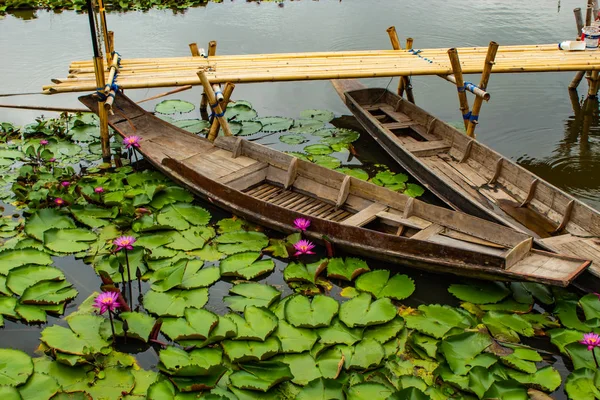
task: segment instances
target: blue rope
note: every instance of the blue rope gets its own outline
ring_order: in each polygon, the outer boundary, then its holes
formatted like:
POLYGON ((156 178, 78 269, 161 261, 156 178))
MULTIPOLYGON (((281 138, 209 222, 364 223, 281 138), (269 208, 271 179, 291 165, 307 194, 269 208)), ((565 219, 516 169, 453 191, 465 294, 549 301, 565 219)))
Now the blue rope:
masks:
POLYGON ((477 115, 471 115, 470 117, 470 121, 472 122, 476 122, 478 121, 478 117, 480 116, 477 115))
POLYGON ((107 100, 106 99, 108 98, 107 95, 105 95, 103 91, 97 89, 96 94, 102 102, 107 100))
POLYGON ((466 90, 464 86, 457 86, 457 89, 459 93, 462 93, 466 91, 464 90, 466 90))
POLYGON ((472 113, 471 112, 467 112, 469 113, 463 114, 463 119, 465 120, 469 120, 471 117, 472 113))

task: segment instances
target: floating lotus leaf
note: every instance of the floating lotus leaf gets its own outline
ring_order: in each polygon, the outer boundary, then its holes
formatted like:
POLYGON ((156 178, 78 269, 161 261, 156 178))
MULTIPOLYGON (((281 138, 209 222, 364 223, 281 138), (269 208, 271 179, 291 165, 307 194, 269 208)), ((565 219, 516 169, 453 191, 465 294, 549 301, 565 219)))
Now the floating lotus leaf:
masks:
POLYGON ((220 266, 220 271, 222 276, 237 276, 248 280, 253 279, 268 272, 274 271, 275 265, 272 259, 260 260, 256 261, 262 254, 258 252, 244 252, 231 255, 221 261, 220 266))
POLYGON ((218 250, 226 254, 232 254, 247 251, 260 251, 268 245, 269 239, 264 233, 251 231, 239 230, 240 231, 227 232, 217 237, 214 242, 218 244, 218 250))
POLYGON ((533 374, 527 374, 516 371, 508 370, 508 373, 511 378, 524 385, 548 392, 554 392, 561 384, 561 377, 558 371, 550 366, 542 368, 533 374))
POLYGON ((169 267, 161 268, 152 275, 155 281, 152 285, 152 289, 159 292, 163 292, 175 288, 189 289, 205 287, 209 287, 220 278, 220 274, 219 269, 215 267, 211 268, 202 268, 204 263, 200 260, 189 260, 184 258, 179 260, 169 267))
POLYGON ((278 290, 271 286, 252 282, 234 285, 230 290, 230 292, 238 296, 227 296, 223 298, 224 303, 232 310, 238 312, 243 312, 245 307, 247 306, 268 307, 279 298, 281 294, 278 290))
POLYGON ((342 346, 342 352, 347 349, 344 365, 346 369, 356 369, 365 370, 379 366, 385 355, 384 349, 380 343, 372 339, 364 339, 364 338, 353 347, 342 346))
POLYGON ((321 143, 328 145, 350 144, 354 142, 359 139, 360 135, 359 133, 353 130, 349 129, 337 128, 332 135, 325 137, 321 138, 321 143))
POLYGON ((242 389, 252 390, 266 392, 277 384, 294 378, 289 368, 286 364, 279 362, 264 362, 257 364, 243 364, 239 367, 243 370, 237 371, 230 375, 230 380, 233 386, 242 389))
POLYGON ((61 140, 56 142, 50 141, 49 145, 47 146, 47 150, 54 154, 56 158, 72 157, 80 153, 82 149, 81 146, 65 140, 61 140))
POLYGON ((266 338, 274 332, 278 324, 278 319, 272 312, 265 308, 252 306, 249 306, 245 308, 243 317, 237 314, 231 313, 226 316, 237 325, 237 335, 234 340, 246 340, 265 341, 266 338))
POLYGON ((316 262, 308 264, 303 264, 299 262, 293 262, 287 265, 283 272, 283 277, 286 282, 293 282, 297 281, 304 282, 315 283, 318 276, 328 265, 328 259, 323 259, 316 262))
POLYGON ((103 208, 90 204, 83 206, 75 205, 69 208, 70 210, 76 220, 92 228, 97 228, 105 226, 111 222, 106 219, 114 219, 118 214, 118 207, 108 208, 103 208))
POLYGON ((383 344, 396 337, 400 332, 404 328, 405 324, 402 318, 396 317, 388 323, 371 327, 365 329, 362 335, 364 339, 372 339, 382 344, 383 344))
POLYGON ((361 274, 370 270, 365 261, 357 258, 347 257, 345 260, 341 258, 334 258, 330 259, 327 268, 327 274, 328 278, 342 279, 347 281, 351 281, 361 274))
POLYGON ((290 130, 290 132, 302 134, 310 133, 323 128, 325 126, 324 122, 316 119, 295 119, 294 122, 294 126, 290 130))
POLYGON ((309 154, 312 155, 327 155, 332 153, 333 151, 330 146, 322 144, 315 144, 304 147, 304 151, 309 154))
MULTIPOLYGON (((44 374, 35 372, 30 377, 26 384, 19 387, 19 392, 22 399, 54 399, 57 397, 52 397, 61 389, 54 378, 44 374)), ((0 395, 0 398, 6 399, 0 395)))
POLYGON ((464 375, 474 366, 487 366, 481 363, 482 360, 476 358, 481 355, 483 350, 490 346, 493 342, 490 336, 486 334, 478 332, 466 332, 460 334, 451 336, 443 340, 440 346, 440 351, 444 356, 450 367, 455 374, 464 375))
POLYGON ((600 319, 600 296, 591 293, 584 296, 579 300, 579 304, 581 307, 587 320, 590 320, 596 318, 600 319))
POLYGON ((438 346, 440 341, 429 336, 421 334, 419 332, 415 332, 410 335, 411 342, 411 346, 417 351, 421 350, 425 352, 426 356, 435 359, 437 354, 438 346))
POLYGON ((96 125, 80 125, 74 127, 70 129, 71 140, 75 142, 92 142, 97 141, 100 137, 100 128, 96 125))
POLYGON ((499 382, 497 381, 493 383, 488 391, 484 394, 483 398, 488 399, 500 399, 523 400, 529 400, 530 398, 527 393, 526 389, 518 383, 514 381, 507 380, 499 382))
POLYGON ((343 390, 343 383, 330 379, 319 378, 310 382, 300 391, 296 397, 297 400, 319 400, 342 399, 344 398, 343 390))
POLYGON ((191 251, 191 250, 200 249, 205 245, 207 241, 214 237, 215 233, 213 227, 197 226, 180 232, 175 232, 171 233, 172 241, 164 246, 168 248, 176 250, 191 251))
POLYGON ((153 383, 148 389, 147 394, 147 399, 151 400, 175 399, 176 391, 174 385, 168 380, 160 380, 153 383))
POLYGON ((208 224, 212 215, 204 208, 187 203, 173 203, 162 208, 157 217, 157 222, 162 225, 166 225, 178 230, 184 230, 189 228, 190 224, 195 226, 208 224))
POLYGON ((195 109, 194 104, 186 101, 180 100, 165 100, 158 103, 155 107, 155 112, 162 114, 189 113, 195 109))
MULTIPOLYGON (((581 321, 578 315, 577 302, 572 300, 558 300, 554 312, 554 313, 559 319, 562 324, 565 328, 574 329, 584 332, 589 332, 598 330, 600 327, 600 319, 594 319, 581 321)), ((2 253, 0 253, 1 258, 2 253)))
POLYGON ((406 184, 406 189, 402 193, 406 195, 415 198, 422 196, 425 192, 425 189, 419 185, 411 183, 407 183, 409 184, 406 184))
POLYGON ((61 253, 73 253, 85 251, 89 248, 91 242, 95 241, 97 237, 95 233, 86 229, 79 228, 65 229, 58 229, 54 228, 44 232, 44 245, 49 249, 61 253))
POLYGON ((301 111, 300 116, 305 119, 313 119, 324 122, 328 122, 332 120, 334 117, 334 113, 330 111, 326 110, 310 109, 301 111))
POLYGON ((595 369, 582 368, 574 371, 566 378, 565 385, 565 390, 570 399, 596 399, 600 398, 600 389, 595 385, 597 370, 595 369))
MULTIPOLYGON (((596 359, 600 359, 600 348, 596 347, 592 350, 588 350, 586 346, 578 342, 565 345, 565 349, 570 358, 573 363, 574 369, 585 368, 596 368, 596 362, 593 355, 595 355, 596 359)), ((520 365, 516 366, 515 368, 531 373, 535 372, 532 368, 528 368, 531 364, 526 362, 524 368, 520 365)), ((579 339, 583 338, 582 334, 579 339)), ((534 361, 533 359, 528 361, 534 361)))
POLYGON ((308 140, 306 137, 301 134, 287 134, 285 135, 281 135, 279 138, 280 141, 286 144, 293 145, 298 145, 307 142, 308 140))
POLYGON ((179 340, 178 342, 183 346, 194 346, 199 348, 231 338, 235 337, 237 334, 237 326, 233 321, 226 317, 217 315, 218 322, 214 328, 210 332, 207 339, 203 340, 179 340))
POLYGON ((504 342, 511 342, 518 343, 520 339, 519 335, 530 337, 533 337, 535 333, 532 325, 527 320, 516 314, 512 314, 493 311, 490 311, 483 316, 482 321, 486 326, 495 339, 504 342))
POLYGON ((263 126, 259 121, 246 121, 236 122, 234 121, 230 123, 230 127, 233 135, 238 136, 249 136, 260 132, 263 126))
POLYGON ((60 281, 65 279, 64 275, 60 269, 48 266, 39 266, 28 265, 16 268, 15 268, 10 271, 6 280, 6 286, 14 293, 21 296, 27 288, 41 281, 60 281))
POLYGON ((11 317, 18 318, 18 314, 16 313, 15 308, 17 304, 17 299, 14 297, 0 296, 0 315, 3 315, 11 317))
POLYGON ((360 168, 340 167, 341 168, 336 168, 336 172, 337 171, 361 180, 366 181, 369 179, 369 175, 367 172, 360 168))
POLYGON ((562 354, 567 354, 565 347, 567 345, 582 340, 582 334, 580 331, 567 329, 552 329, 545 332, 550 336, 552 344, 553 344, 559 349, 562 354))
POLYGON ((40 241, 44 241, 44 231, 54 228, 63 229, 75 228, 76 226, 73 220, 67 215, 57 209, 51 208, 45 208, 36 211, 28 220, 24 232, 40 241))
POLYGON ((287 154, 304 161, 310 161, 309 156, 307 154, 299 152, 284 152, 287 154))
MULTIPOLYGON (((536 362, 541 362, 543 359, 536 350, 514 345, 505 344, 505 347, 513 349, 512 353, 505 356, 501 356, 500 360, 503 364, 520 371, 532 374, 537 371, 536 362)), ((587 350, 584 346, 578 346, 583 348, 587 350)))
POLYGON ((69 328, 56 325, 47 328, 42 331, 40 340, 45 343, 48 347, 55 349, 63 353, 77 355, 93 355, 98 353, 102 353, 106 354, 111 351, 110 343, 100 336, 100 327, 104 320, 103 317, 92 315, 75 315, 68 319, 69 328))
POLYGON ((510 291, 503 283, 495 282, 482 282, 475 285, 471 285, 453 284, 447 290, 460 300, 476 304, 497 303, 509 295, 510 291))
POLYGON ((320 166, 331 169, 335 169, 339 167, 341 165, 341 161, 336 158, 332 156, 324 155, 311 155, 310 158, 312 162, 320 166))
POLYGON ((395 393, 386 400, 428 400, 432 398, 419 389, 415 387, 408 387, 395 393))
POLYGON ((250 104, 240 103, 239 101, 234 104, 229 104, 225 112, 225 116, 228 121, 247 121, 252 120, 256 118, 258 114, 252 107, 250 104))
POLYGON ((361 340, 363 337, 363 328, 349 328, 342 322, 338 318, 334 318, 329 326, 317 329, 317 331, 319 338, 319 343, 326 345, 344 344, 350 346, 361 340))
POLYGON ((167 234, 161 233, 151 233, 149 234, 143 234, 136 237, 136 241, 134 245, 136 247, 143 247, 147 249, 152 251, 164 245, 169 243, 173 240, 171 236, 167 234))
POLYGON ((339 309, 339 304, 335 299, 322 295, 317 295, 311 300, 304 296, 295 296, 285 304, 285 313, 287 321, 292 325, 296 327, 309 328, 315 328, 328 326, 333 318, 337 313, 339 309))
POLYGON ((162 323, 161 330, 165 335, 175 341, 190 339, 196 340, 201 339, 203 340, 208 338, 212 330, 216 327, 219 322, 218 316, 208 310, 188 308, 184 311, 185 318, 164 318, 162 323))
MULTIPOLYGON (((139 340, 146 343, 155 324, 156 320, 150 316, 146 314, 138 312, 122 312, 118 315, 122 320, 127 321, 128 329, 127 334, 127 338, 131 338, 139 340)), ((109 319, 105 321, 101 328, 101 332, 104 337, 108 339, 112 336, 109 319)), ((115 321, 115 334, 118 336, 124 336, 124 333, 122 329, 123 324, 119 321, 115 321)))
POLYGON ((391 321, 395 316, 397 311, 395 307, 388 298, 383 298, 372 302, 371 295, 364 293, 342 304, 340 308, 340 320, 345 323, 348 327, 353 328, 356 326, 366 326, 382 324, 391 321))
POLYGON ((280 117, 265 117, 257 119, 263 126, 262 131, 266 133, 272 133, 286 131, 290 129, 293 125, 294 121, 292 119, 280 117))
POLYGON ((483 311, 500 311, 513 312, 521 314, 531 311, 533 304, 526 304, 517 302, 513 299, 507 298, 499 303, 491 304, 485 304, 477 306, 483 311))
POLYGON ((389 297, 397 300, 401 300, 407 298, 414 292, 415 288, 414 281, 406 275, 397 274, 389 278, 389 270, 376 270, 361 275, 356 281, 355 286, 358 290, 370 293, 377 298, 389 297))
MULTIPOLYGON (((377 173, 372 179, 373 183, 380 186, 391 187, 402 185, 408 181, 408 177, 406 174, 398 173, 394 173, 388 170, 386 170, 377 173)), ((396 188, 391 190, 397 190, 396 188)))
POLYGON ((346 400, 385 400, 389 398, 395 392, 388 387, 382 384, 376 383, 360 383, 349 388, 346 392, 346 400))
POLYGON ((100 377, 96 376, 93 385, 86 389, 86 391, 93 399, 106 400, 118 398, 131 392, 135 385, 135 379, 129 368, 112 367, 104 368, 100 377))
POLYGON ((296 328, 289 324, 284 320, 280 320, 278 323, 277 330, 273 333, 279 340, 281 344, 281 353, 300 353, 311 350, 313 346, 319 337, 314 330, 301 328, 296 328))
POLYGON ((188 203, 192 202, 194 198, 193 195, 188 192, 184 189, 176 186, 167 187, 154 195, 150 204, 154 208, 158 209, 162 209, 165 205, 180 202, 184 202, 188 203))
POLYGON ((30 323, 45 323, 47 320, 46 311, 36 305, 18 304, 15 307, 15 311, 25 322, 30 323))
POLYGON ((322 376, 313 357, 307 352, 300 354, 290 354, 280 355, 273 358, 272 361, 277 361, 288 365, 293 376, 292 383, 303 386, 308 384, 309 382, 319 378, 322 376))
MULTIPOLYGON (((215 387, 223 375, 227 370, 226 366, 217 367, 214 372, 209 375, 204 376, 184 377, 174 376, 169 378, 171 382, 175 385, 180 392, 176 398, 180 398, 188 392, 197 392, 203 390, 209 390, 215 387)), ((206 398, 210 398, 214 396, 209 395, 202 397, 206 398)), ((222 396, 216 396, 216 399, 222 399, 222 396)))
POLYGON ((280 349, 280 345, 279 341, 275 336, 271 336, 263 342, 255 341, 251 341, 225 340, 221 342, 224 352, 232 363, 256 361, 260 361, 265 360, 279 353, 280 349))
POLYGON ((11 349, 0 349, 0 385, 13 386, 17 386, 26 382, 29 377, 33 372, 33 363, 31 358, 25 353, 19 350, 11 349))
POLYGON ((210 127, 210 123, 208 121, 197 119, 185 119, 179 120, 173 122, 172 124, 187 131, 195 134, 199 133, 203 130, 210 127))
POLYGON ((10 296, 14 293, 12 291, 8 289, 7 284, 7 277, 2 275, 0 275, 0 295, 9 296, 10 296))
POLYGON ((549 287, 542 284, 531 282, 522 282, 524 289, 528 291, 534 297, 540 302, 544 304, 554 304, 554 297, 549 287))
POLYGON ((197 257, 205 261, 217 261, 223 258, 226 255, 218 251, 216 244, 211 243, 204 246, 199 250, 195 250, 188 252, 189 255, 197 257))
POLYGON ((246 224, 244 220, 236 217, 231 218, 227 218, 221 219, 217 222, 218 229, 218 233, 221 234, 238 231, 244 230, 246 224))
POLYGON ((76 297, 78 293, 68 281, 40 281, 29 287, 24 291, 20 299, 23 304, 45 304, 49 305, 61 303, 72 299, 76 297))
POLYGON ((335 346, 327 349, 323 349, 321 353, 316 357, 317 365, 320 371, 323 378, 331 379, 335 379, 339 376, 341 371, 344 366, 345 357, 340 349, 340 346, 335 346))
POLYGON ((185 376, 209 375, 221 366, 222 358, 222 351, 217 348, 213 348, 195 349, 188 353, 184 350, 173 346, 170 346, 165 349, 160 351, 158 368, 162 371, 170 375, 185 376))
POLYGON ((146 310, 160 316, 170 316, 177 317, 184 316, 185 309, 189 307, 194 308, 201 308, 208 302, 208 290, 204 288, 198 288, 200 289, 184 290, 173 289, 162 293, 151 290, 144 295, 143 305, 146 310))

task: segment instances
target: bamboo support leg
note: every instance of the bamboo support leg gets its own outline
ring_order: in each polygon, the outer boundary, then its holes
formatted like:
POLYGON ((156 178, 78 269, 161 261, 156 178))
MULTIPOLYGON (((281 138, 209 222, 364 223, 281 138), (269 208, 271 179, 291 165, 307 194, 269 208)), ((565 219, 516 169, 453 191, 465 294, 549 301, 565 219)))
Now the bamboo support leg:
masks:
POLYGON ((222 108, 216 100, 216 98, 210 83, 204 71, 199 71, 198 75, 202 83, 202 85, 212 108, 215 114, 216 119, 218 120, 224 132, 225 136, 232 136, 231 130, 222 110, 222 108))
MULTIPOLYGON (((103 160, 106 162, 110 162, 111 155, 110 150, 108 123, 108 116, 107 111, 104 105, 104 102, 99 100, 98 103, 98 114, 100 122, 100 134, 102 153, 103 160)), ((94 65, 96 73, 96 84, 98 88, 102 88, 105 86, 104 65, 102 57, 94 57, 94 65)))
POLYGON ((216 55, 217 43, 216 41, 210 41, 208 45, 208 57, 216 55))
MULTIPOLYGON (((487 87, 487 86, 496 54, 499 47, 497 43, 492 41, 489 46, 484 65, 479 86, 484 91, 487 87)), ((475 128, 478 121, 479 113, 482 105, 483 99, 477 96, 474 101, 470 119, 467 129, 467 135, 470 137, 475 137, 475 128)))
POLYGON ((574 13, 576 24, 577 33, 576 38, 580 38, 582 33, 583 23, 583 18, 581 8, 575 8, 573 11, 574 13))
POLYGON ((593 71, 589 80, 590 83, 588 91, 588 97, 591 98, 596 98, 598 94, 599 84, 599 72, 597 71, 593 71))
MULTIPOLYGON (((229 102, 232 93, 235 87, 233 83, 228 82, 225 86, 223 93, 224 100, 221 106, 223 111, 225 111, 229 102)), ((212 141, 217 137, 219 131, 220 125, 219 120, 215 118, 212 123, 207 138, 212 141)))
POLYGON ((108 34, 108 42, 109 46, 108 46, 110 54, 111 59, 111 61, 115 50, 115 46, 114 31, 109 31, 108 34))
POLYGON ((452 48, 448 50, 449 58, 451 63, 458 93, 458 97, 459 101, 461 114, 463 118, 465 129, 467 129, 469 124, 469 104, 465 89, 463 77, 462 73, 462 69, 459 58, 456 48, 452 48))
POLYGON ((191 53, 192 56, 195 57, 200 57, 200 53, 198 47, 196 43, 190 43, 189 46, 191 53))
POLYGON ((588 4, 586 8, 586 19, 585 21, 586 25, 584 26, 590 26, 594 19, 593 18, 593 7, 590 0, 588 0, 588 4))
POLYGON ((585 71, 578 71, 571 82, 568 87, 569 90, 576 90, 584 77, 586 73, 585 71))
MULTIPOLYGON (((408 101, 414 104, 415 102, 414 95, 413 93, 411 80, 410 76, 404 76, 400 79, 403 83, 404 90, 406 91, 406 97, 408 101)), ((406 41, 406 50, 411 50, 413 46, 413 38, 407 38, 406 41)))
MULTIPOLYGON (((393 50, 402 50, 395 27, 396 26, 391 26, 386 30, 389 36, 393 50)), ((402 96, 404 92, 405 84, 403 77, 401 76, 399 79, 397 93, 401 96, 402 96)))
POLYGON ((107 65, 110 65, 112 62, 112 56, 110 48, 109 36, 107 27, 106 16, 105 8, 103 0, 95 0, 98 6, 98 10, 100 15, 100 21, 101 29, 105 46, 106 57, 107 65))

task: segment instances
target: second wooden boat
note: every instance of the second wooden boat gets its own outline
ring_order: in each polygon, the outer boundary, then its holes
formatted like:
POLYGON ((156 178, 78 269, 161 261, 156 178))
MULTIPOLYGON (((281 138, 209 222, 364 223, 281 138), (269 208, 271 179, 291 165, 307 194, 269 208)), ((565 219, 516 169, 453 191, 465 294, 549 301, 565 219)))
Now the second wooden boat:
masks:
POLYGON ((594 263, 588 271, 600 278, 600 213, 477 141, 468 137, 462 132, 388 90, 367 88, 356 80, 338 80, 332 82, 337 92, 360 123, 388 154, 426 187, 453 208, 475 216, 498 222, 531 235, 538 246, 547 250, 592 260, 594 263))
MULTIPOLYGON (((225 209, 269 228, 288 233, 295 231, 293 220, 302 216, 311 220, 311 226, 304 234, 312 240, 321 241, 325 236, 338 247, 351 253, 442 273, 497 280, 519 280, 566 286, 591 264, 588 260, 532 249, 532 237, 521 232, 459 212, 431 205, 404 195, 236 137, 218 137, 214 143, 176 127, 150 114, 119 92, 113 106, 116 114, 109 117, 109 124, 122 136, 136 135, 141 138, 140 151, 156 168, 197 194, 225 209)), ((79 99, 95 112, 98 104, 93 94, 79 99)))

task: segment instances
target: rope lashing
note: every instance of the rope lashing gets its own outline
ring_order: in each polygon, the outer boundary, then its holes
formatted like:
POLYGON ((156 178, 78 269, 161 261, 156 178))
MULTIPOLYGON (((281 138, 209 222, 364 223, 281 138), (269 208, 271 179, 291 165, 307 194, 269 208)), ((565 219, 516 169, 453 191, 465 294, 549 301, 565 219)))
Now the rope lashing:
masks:
POLYGON ((210 107, 212 111, 209 117, 209 118, 218 117, 222 117, 225 115, 225 111, 223 111, 220 113, 215 113, 215 109, 218 105, 219 107, 219 103, 215 103, 213 104, 209 104, 210 107))
POLYGON ((420 58, 429 63, 433 63, 433 60, 428 59, 427 57, 423 57, 419 54, 423 51, 419 49, 417 50, 411 49, 407 51, 414 55, 415 55, 420 58))
POLYGON ((457 86, 457 89, 459 93, 462 93, 466 91, 464 90, 466 90, 464 86, 457 86))
POLYGON ((463 119, 465 120, 469 120, 471 117, 472 113, 470 111, 467 113, 463 114, 463 119))
POLYGON ((464 81, 464 88, 469 91, 471 92, 475 92, 473 91, 478 88, 476 85, 471 82, 464 81))
POLYGON ((97 88, 96 90, 96 94, 101 102, 105 102, 108 97, 104 92, 104 89, 106 88, 97 88))
POLYGON ((480 116, 472 114, 471 113, 470 120, 471 122, 476 123, 478 122, 478 117, 480 116))

